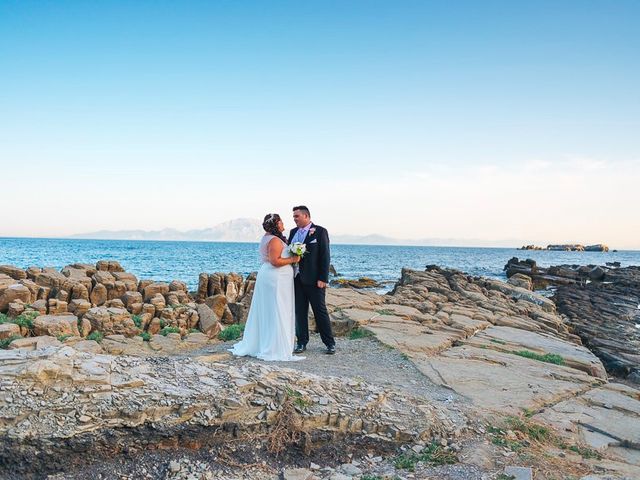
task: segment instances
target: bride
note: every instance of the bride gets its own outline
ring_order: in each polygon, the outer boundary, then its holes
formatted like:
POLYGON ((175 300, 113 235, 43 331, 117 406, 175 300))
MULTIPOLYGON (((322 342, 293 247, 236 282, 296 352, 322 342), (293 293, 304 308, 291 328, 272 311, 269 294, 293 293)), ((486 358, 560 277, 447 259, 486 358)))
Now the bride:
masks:
POLYGON ((283 234, 284 226, 279 214, 267 214, 262 224, 266 233, 261 240, 259 248, 262 264, 258 272, 251 304, 242 340, 229 349, 236 356, 253 356, 263 360, 278 361, 291 361, 305 359, 302 357, 293 355, 295 335, 294 279, 292 265, 300 261, 300 257, 291 254, 287 246, 287 242, 283 234))

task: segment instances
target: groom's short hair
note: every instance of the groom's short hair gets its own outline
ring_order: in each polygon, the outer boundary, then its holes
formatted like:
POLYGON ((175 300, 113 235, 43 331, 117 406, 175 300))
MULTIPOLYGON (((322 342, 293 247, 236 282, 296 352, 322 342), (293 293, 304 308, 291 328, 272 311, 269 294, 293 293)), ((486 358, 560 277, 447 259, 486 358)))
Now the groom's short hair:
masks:
POLYGON ((305 206, 303 205, 299 205, 301 206, 296 206, 293 208, 293 212, 294 211, 298 210, 310 217, 310 213, 309 209, 305 206))

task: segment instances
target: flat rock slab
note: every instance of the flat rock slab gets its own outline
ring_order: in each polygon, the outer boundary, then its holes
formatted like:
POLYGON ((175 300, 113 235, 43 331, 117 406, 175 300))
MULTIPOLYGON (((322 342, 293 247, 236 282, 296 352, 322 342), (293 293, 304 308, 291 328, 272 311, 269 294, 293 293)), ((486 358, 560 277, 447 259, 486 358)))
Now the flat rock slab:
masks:
POLYGON ((566 365, 583 371, 593 376, 606 380, 607 374, 600 360, 584 346, 565 341, 554 336, 543 332, 535 332, 504 326, 493 326, 479 333, 466 342, 471 345, 483 348, 489 348, 509 352, 513 351, 526 350, 543 355, 547 353, 559 355, 563 358, 566 365))
POLYGON ((426 375, 435 383, 447 386, 468 399, 479 409, 503 413, 518 413, 525 409, 533 409, 568 398, 591 388, 594 382, 601 381, 582 372, 570 368, 528 359, 512 354, 464 345, 441 352, 439 356, 430 358, 412 358, 419 370, 426 375))
POLYGON ((586 443, 593 448, 600 449, 621 444, 630 444, 632 448, 640 450, 640 391, 621 384, 607 384, 556 404, 532 418, 554 425, 560 434, 573 438, 578 441, 586 443))

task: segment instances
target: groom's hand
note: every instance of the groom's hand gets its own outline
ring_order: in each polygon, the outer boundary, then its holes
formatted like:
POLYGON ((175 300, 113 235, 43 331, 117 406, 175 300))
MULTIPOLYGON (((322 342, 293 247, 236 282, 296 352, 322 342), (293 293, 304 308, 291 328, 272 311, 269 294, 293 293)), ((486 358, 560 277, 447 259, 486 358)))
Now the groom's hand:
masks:
POLYGON ((322 281, 318 280, 317 283, 317 287, 323 289, 327 287, 327 283, 326 283, 322 281))

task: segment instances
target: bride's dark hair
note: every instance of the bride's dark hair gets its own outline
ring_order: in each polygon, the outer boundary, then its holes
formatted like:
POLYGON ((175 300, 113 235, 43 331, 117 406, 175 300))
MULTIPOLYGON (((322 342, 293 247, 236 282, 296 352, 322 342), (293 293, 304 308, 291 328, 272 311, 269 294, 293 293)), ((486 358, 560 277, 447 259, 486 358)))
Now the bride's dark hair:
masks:
POLYGON ((278 214, 274 213, 275 214, 267 214, 264 218, 262 225, 266 233, 273 235, 281 239, 285 244, 289 244, 287 240, 282 233, 278 230, 278 224, 282 218, 278 214))

